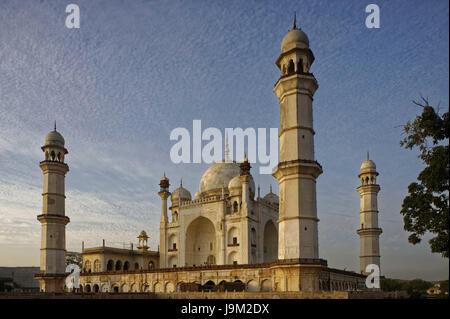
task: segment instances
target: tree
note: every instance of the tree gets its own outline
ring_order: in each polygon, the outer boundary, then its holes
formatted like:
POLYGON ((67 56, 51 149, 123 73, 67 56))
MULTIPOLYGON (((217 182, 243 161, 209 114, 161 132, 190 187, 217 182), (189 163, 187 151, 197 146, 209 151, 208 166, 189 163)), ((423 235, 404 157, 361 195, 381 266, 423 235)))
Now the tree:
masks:
POLYGON ((400 146, 410 149, 417 147, 420 152, 419 157, 426 166, 419 174, 416 182, 411 183, 408 188, 408 195, 404 198, 401 211, 403 216, 405 230, 412 233, 408 238, 409 243, 416 244, 421 242, 421 238, 427 231, 435 235, 429 242, 432 253, 440 253, 445 258, 449 258, 449 148, 449 112, 439 115, 439 106, 436 111, 423 96, 422 101, 413 103, 423 108, 421 115, 417 116, 413 122, 408 121, 403 128, 406 137, 400 142, 400 146))
POLYGON ((388 278, 386 278, 381 281, 381 289, 384 291, 397 291, 402 289, 402 284, 396 280, 388 278))
POLYGON ((445 280, 440 282, 440 287, 442 294, 445 294, 446 291, 448 294, 449 288, 449 280, 445 280))

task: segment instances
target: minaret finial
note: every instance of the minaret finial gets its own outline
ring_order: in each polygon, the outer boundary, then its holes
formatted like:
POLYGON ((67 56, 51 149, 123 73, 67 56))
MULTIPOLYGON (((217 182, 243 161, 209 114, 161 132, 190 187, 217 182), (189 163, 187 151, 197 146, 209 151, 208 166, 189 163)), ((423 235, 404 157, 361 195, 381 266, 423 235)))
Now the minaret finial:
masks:
POLYGON ((182 187, 182 177, 180 180, 180 187, 182 187))
POLYGON ((225 162, 229 162, 229 149, 228 136, 228 132, 226 132, 225 151, 224 149, 225 157, 225 162))
POLYGON ((296 11, 294 11, 294 20, 293 29, 297 29, 296 24, 296 11))
POLYGON ((56 131, 56 119, 54 122, 54 131, 56 131))
POLYGON ((369 160, 369 151, 367 151, 367 160, 369 160))
POLYGON ((270 183, 270 193, 272 193, 272 185, 270 183))

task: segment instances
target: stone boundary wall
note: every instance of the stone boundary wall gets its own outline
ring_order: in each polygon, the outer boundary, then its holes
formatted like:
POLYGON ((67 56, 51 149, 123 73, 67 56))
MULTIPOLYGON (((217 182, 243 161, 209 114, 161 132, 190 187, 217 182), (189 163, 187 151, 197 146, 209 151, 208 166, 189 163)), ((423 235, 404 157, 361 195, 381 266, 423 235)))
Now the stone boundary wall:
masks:
POLYGON ((157 293, 155 298, 162 299, 349 299, 349 292, 344 291, 320 292, 249 292, 185 292, 163 293, 157 293))
POLYGON ((163 293, 0 293, 0 299, 267 299, 358 299, 398 299, 407 298, 406 292, 401 291, 397 292, 365 291, 324 291, 322 292, 185 292, 163 293))

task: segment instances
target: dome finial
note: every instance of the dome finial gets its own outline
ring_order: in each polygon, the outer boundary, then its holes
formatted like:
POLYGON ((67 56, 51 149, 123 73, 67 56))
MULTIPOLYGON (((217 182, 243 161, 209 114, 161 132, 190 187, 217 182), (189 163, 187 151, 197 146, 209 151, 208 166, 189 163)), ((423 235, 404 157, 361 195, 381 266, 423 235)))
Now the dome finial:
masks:
POLYGON ((270 193, 272 193, 272 185, 270 183, 270 193))
POLYGON ((367 151, 367 160, 369 160, 369 151, 367 151))
POLYGON ((226 132, 225 148, 224 151, 225 158, 225 162, 229 162, 229 149, 228 136, 228 132, 226 132))
POLYGON ((54 131, 56 131, 56 119, 54 122, 54 131))
POLYGON ((182 187, 182 177, 180 180, 180 187, 182 187))
POLYGON ((294 11, 294 20, 293 29, 297 29, 296 24, 296 11, 294 11))

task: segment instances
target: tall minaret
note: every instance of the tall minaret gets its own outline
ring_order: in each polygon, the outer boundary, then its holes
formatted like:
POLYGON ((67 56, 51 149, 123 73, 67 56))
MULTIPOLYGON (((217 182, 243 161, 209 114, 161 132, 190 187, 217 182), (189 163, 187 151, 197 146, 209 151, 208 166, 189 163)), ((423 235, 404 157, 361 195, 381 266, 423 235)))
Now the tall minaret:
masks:
POLYGON ((275 85, 274 90, 279 99, 280 109, 280 161, 273 175, 279 182, 280 205, 279 210, 279 232, 278 259, 318 258, 318 223, 316 201, 316 179, 322 172, 322 167, 314 158, 314 138, 312 100, 318 85, 315 77, 309 71, 314 59, 313 53, 309 48, 309 41, 307 35, 296 26, 295 19, 293 27, 283 39, 281 47, 281 54, 275 63, 281 71, 281 76, 275 85))
POLYGON ((64 146, 65 142, 61 134, 56 131, 56 122, 54 131, 48 133, 45 139, 45 145, 41 147, 45 155, 45 160, 39 163, 44 175, 43 198, 43 209, 42 214, 36 217, 40 221, 42 228, 40 264, 40 273, 34 276, 39 281, 41 291, 48 292, 60 292, 64 290, 65 272, 66 267, 65 262, 66 247, 65 242, 65 226, 70 220, 65 214, 65 176, 69 169, 68 165, 64 162, 65 156, 68 152, 64 146))
POLYGON ((375 163, 369 159, 369 153, 367 153, 367 158, 362 164, 360 168, 360 173, 358 176, 361 181, 361 185, 356 189, 360 195, 360 229, 357 230, 357 233, 360 237, 360 271, 362 274, 366 274, 366 266, 370 264, 375 264, 380 267, 379 237, 382 231, 378 224, 378 214, 377 195, 380 190, 380 186, 375 182, 378 175, 375 163))
POLYGON ((169 183, 169 179, 164 175, 160 180, 160 190, 157 194, 161 197, 162 203, 161 209, 160 230, 160 245, 159 249, 160 257, 160 263, 159 268, 166 268, 168 262, 167 258, 168 242, 168 235, 167 231, 168 221, 167 208, 168 210, 167 204, 167 200, 170 195, 169 188, 170 184, 169 183))
POLYGON ((243 160, 240 164, 240 171, 239 176, 242 186, 242 202, 241 213, 243 217, 241 224, 242 229, 241 236, 241 264, 250 264, 251 246, 251 240, 248 235, 251 233, 249 219, 249 213, 251 209, 250 204, 250 191, 249 184, 251 177, 250 171, 251 167, 246 156, 245 155, 243 160))

